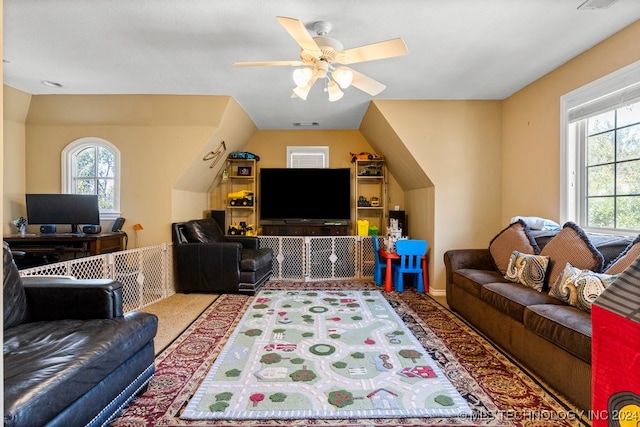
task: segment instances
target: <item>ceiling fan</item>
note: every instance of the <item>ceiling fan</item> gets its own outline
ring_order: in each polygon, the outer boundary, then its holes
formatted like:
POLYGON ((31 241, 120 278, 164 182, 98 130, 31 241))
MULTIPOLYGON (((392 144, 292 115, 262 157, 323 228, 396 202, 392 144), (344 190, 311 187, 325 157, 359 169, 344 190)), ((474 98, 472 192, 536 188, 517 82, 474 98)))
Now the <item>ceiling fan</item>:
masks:
POLYGON ((318 79, 325 79, 326 85, 325 91, 329 93, 329 101, 338 101, 343 95, 342 89, 353 86, 372 96, 377 95, 385 89, 385 85, 346 66, 357 63, 400 56, 407 54, 408 50, 403 40, 398 38, 345 50, 341 42, 327 36, 331 28, 331 24, 324 21, 315 22, 313 28, 318 36, 312 37, 307 30, 302 22, 295 18, 277 17, 278 21, 301 47, 300 60, 284 61, 235 62, 234 66, 240 67, 263 66, 286 66, 301 67, 293 71, 293 78, 296 85, 293 91, 292 97, 298 97, 305 100, 311 88, 318 79))

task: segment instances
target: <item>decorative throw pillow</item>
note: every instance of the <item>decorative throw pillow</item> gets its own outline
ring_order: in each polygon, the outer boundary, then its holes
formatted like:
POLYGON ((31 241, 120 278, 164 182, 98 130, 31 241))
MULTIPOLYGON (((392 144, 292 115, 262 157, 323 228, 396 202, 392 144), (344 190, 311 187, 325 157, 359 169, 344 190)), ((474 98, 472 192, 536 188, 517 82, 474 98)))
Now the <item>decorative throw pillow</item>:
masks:
POLYGON ((549 286, 553 286, 561 274, 566 264, 569 263, 573 266, 585 270, 591 270, 597 272, 601 272, 604 261, 604 257, 593 245, 582 229, 576 224, 572 222, 567 222, 563 227, 563 229, 546 244, 539 255, 549 256, 549 264, 547 274, 549 286))
POLYGON ((504 229, 492 239, 489 246, 489 250, 495 265, 502 275, 506 274, 510 258, 514 250, 526 254, 538 254, 539 248, 535 240, 531 235, 528 227, 523 220, 518 220, 504 229))
POLYGON ((638 235, 630 245, 621 252, 621 254, 615 259, 606 267, 605 272, 607 274, 619 274, 627 268, 634 260, 640 256, 640 235, 638 235))
POLYGON ((618 275, 612 275, 596 273, 590 270, 583 270, 575 267, 567 263, 559 278, 550 289, 549 295, 587 312, 591 312, 591 305, 596 298, 610 285, 618 278, 618 275))
POLYGON ((541 292, 545 283, 546 272, 548 264, 549 258, 545 256, 526 254, 521 253, 517 251, 513 251, 509 261, 508 267, 504 277, 513 282, 520 283, 537 291, 541 292))

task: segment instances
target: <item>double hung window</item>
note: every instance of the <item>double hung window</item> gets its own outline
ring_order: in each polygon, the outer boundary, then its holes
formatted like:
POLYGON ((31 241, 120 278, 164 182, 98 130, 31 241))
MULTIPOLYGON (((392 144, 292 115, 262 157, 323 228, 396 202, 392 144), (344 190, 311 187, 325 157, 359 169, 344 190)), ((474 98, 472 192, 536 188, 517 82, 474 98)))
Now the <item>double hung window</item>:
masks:
POLYGON ((585 184, 582 209, 584 213, 582 221, 587 228, 597 228, 631 230, 640 230, 640 102, 630 104, 581 120, 577 126, 584 152, 584 162, 583 171, 585 184))
POLYGON ((640 62, 561 97, 562 124, 561 147, 561 221, 575 221, 587 231, 623 234, 637 234, 640 230, 640 62))

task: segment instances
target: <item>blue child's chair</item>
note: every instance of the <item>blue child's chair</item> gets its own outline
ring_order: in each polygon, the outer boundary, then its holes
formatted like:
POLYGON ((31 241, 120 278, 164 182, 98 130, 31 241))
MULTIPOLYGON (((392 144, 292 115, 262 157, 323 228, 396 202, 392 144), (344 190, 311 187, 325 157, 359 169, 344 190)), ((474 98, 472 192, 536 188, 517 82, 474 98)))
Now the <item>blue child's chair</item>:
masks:
POLYGON ((377 235, 373 235, 372 238, 373 249, 374 267, 373 280, 378 286, 382 286, 383 282, 383 270, 386 270, 386 264, 380 259, 379 250, 379 241, 377 235))
POLYGON ((403 278, 405 273, 409 273, 414 274, 414 286, 418 292, 424 292, 424 272, 422 266, 422 257, 426 255, 427 247, 427 242, 424 240, 418 240, 407 239, 403 240, 398 240, 395 245, 396 252, 400 257, 400 261, 393 266, 393 281, 397 292, 402 292, 404 289, 403 278))

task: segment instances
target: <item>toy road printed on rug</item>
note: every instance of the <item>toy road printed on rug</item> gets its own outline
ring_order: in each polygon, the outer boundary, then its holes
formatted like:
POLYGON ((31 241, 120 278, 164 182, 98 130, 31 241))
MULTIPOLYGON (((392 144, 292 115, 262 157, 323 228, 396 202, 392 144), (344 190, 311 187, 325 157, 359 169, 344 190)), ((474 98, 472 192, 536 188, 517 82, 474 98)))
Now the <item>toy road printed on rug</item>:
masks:
POLYGON ((471 411, 464 400, 440 370, 379 291, 263 291, 257 295, 182 415, 183 419, 197 420, 218 419, 378 418, 469 416, 471 411))

